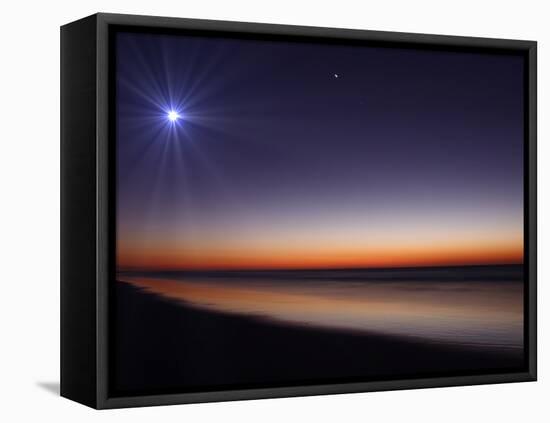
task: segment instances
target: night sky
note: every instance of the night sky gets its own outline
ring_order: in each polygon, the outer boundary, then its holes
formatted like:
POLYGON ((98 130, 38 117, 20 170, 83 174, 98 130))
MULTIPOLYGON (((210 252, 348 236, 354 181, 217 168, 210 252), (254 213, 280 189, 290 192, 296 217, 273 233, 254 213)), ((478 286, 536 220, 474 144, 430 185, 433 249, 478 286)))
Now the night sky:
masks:
POLYGON ((373 47, 167 35, 119 33, 116 40, 117 170, 117 252, 119 269, 187 269, 372 267, 523 262, 523 60, 520 56, 373 47), (171 110, 179 116, 173 123, 167 116, 171 110))

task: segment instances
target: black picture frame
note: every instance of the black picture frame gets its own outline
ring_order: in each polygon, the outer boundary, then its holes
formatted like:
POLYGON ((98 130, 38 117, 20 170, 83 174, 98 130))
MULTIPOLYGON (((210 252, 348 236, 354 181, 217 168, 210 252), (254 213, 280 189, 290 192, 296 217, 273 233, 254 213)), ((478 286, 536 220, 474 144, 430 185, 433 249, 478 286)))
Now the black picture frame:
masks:
POLYGON ((537 380, 536 282, 537 233, 536 226, 536 58, 537 46, 535 41, 525 41, 387 32, 309 27, 110 14, 99 13, 61 27, 61 395, 96 409, 326 394, 530 381, 537 380), (367 43, 371 45, 406 45, 428 49, 500 51, 520 52, 525 58, 525 138, 524 241, 526 281, 524 294, 526 366, 522 372, 366 382, 222 391, 124 397, 112 397, 109 390, 109 282, 113 274, 114 252, 113 203, 114 199, 113 178, 114 171, 113 122, 110 113, 114 92, 111 86, 112 64, 110 33, 117 28, 128 28, 167 32, 198 31, 230 36, 265 38, 299 38, 342 43, 367 43))

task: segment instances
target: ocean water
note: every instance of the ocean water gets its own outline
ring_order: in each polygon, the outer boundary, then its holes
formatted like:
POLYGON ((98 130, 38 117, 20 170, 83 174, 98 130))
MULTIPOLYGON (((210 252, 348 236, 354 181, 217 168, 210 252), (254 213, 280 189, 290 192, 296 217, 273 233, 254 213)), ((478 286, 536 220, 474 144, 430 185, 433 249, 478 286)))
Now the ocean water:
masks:
POLYGON ((245 315, 251 318, 275 321, 293 325, 318 327, 358 333, 374 333, 416 338, 432 342, 478 347, 523 348, 523 294, 524 290, 522 266, 503 265, 497 266, 442 267, 437 268, 325 270, 192 272, 119 272, 117 276, 118 283, 128 283, 144 292, 162 297, 173 302, 208 310, 245 315))

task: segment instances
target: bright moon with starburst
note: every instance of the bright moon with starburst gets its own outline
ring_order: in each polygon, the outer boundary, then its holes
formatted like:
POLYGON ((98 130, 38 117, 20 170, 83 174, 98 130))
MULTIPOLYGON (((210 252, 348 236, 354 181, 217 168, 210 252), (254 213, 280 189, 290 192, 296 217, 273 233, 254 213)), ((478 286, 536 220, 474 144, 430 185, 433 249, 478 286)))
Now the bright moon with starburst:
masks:
POLYGON ((172 110, 170 110, 167 114, 167 118, 172 122, 176 122, 180 117, 180 116, 176 111, 172 110))

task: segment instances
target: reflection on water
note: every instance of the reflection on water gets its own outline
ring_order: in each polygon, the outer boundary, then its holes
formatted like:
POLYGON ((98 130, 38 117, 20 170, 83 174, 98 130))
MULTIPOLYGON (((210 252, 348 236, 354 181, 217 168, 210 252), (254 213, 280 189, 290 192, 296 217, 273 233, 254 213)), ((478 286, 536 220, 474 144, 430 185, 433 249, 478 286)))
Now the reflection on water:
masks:
POLYGON ((418 337, 438 342, 480 346, 496 346, 520 349, 523 345, 523 288, 521 266, 485 266, 478 267, 390 270, 353 270, 241 272, 119 273, 118 280, 174 301, 201 308, 287 322, 294 324, 418 337))

